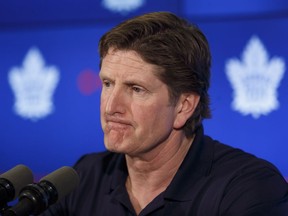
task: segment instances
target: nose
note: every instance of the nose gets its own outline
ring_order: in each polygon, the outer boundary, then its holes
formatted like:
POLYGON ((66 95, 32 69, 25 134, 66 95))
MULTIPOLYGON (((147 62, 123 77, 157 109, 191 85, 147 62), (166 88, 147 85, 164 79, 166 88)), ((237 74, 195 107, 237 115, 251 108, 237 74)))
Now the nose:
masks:
POLYGON ((105 97, 104 99, 106 103, 105 106, 105 113, 108 115, 122 114, 125 113, 125 105, 124 94, 122 90, 115 87, 111 92, 106 95, 103 96, 105 97))

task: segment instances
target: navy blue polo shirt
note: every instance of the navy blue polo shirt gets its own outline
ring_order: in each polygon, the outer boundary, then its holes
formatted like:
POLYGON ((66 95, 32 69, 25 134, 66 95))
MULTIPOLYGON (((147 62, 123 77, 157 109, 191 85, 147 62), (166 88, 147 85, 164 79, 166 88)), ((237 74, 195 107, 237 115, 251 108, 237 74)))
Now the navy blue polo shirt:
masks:
MULTIPOLYGON (((184 160, 172 181, 165 191, 160 194, 140 212, 139 216, 180 216, 284 216, 288 216, 288 185, 277 169, 270 163, 242 151, 220 143, 203 134, 203 130, 201 126, 196 132, 196 136, 184 160)), ((127 177, 127 169, 124 155, 110 152, 103 152, 85 155, 76 163, 75 168, 79 174, 81 181, 78 188, 59 202, 51 206, 43 215, 95 216, 135 216, 136 214, 131 203, 125 186, 125 182, 127 177)))

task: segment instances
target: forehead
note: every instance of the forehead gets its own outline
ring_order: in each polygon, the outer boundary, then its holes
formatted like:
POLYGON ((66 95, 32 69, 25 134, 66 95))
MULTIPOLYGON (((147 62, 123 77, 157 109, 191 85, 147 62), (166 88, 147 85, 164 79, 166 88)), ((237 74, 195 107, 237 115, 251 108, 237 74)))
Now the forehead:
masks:
POLYGON ((120 64, 126 63, 127 64, 147 64, 136 51, 130 50, 125 50, 109 49, 107 54, 103 59, 103 61, 108 62, 120 64))
POLYGON ((150 73, 151 75, 155 75, 158 70, 159 72, 160 68, 155 65, 145 62, 137 52, 130 50, 126 51, 122 50, 112 50, 110 49, 107 54, 103 59, 101 67, 100 76, 103 72, 114 71, 121 71, 121 70, 125 71, 127 77, 130 73, 137 74, 137 72, 144 74, 150 73))

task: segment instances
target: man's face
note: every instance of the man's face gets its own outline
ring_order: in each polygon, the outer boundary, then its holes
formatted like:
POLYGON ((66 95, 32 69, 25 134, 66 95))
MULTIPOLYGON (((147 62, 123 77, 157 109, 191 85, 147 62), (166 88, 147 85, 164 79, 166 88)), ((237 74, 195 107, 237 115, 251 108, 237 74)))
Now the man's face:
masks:
POLYGON ((166 143, 170 139, 176 114, 175 107, 169 104, 169 95, 167 86, 157 78, 154 74, 156 67, 143 61, 137 53, 133 51, 122 51, 118 50, 112 51, 110 50, 103 60, 100 73, 100 77, 103 83, 101 97, 101 122, 104 133, 104 142, 107 149, 111 151, 125 153, 132 156, 138 156, 153 151, 166 143))

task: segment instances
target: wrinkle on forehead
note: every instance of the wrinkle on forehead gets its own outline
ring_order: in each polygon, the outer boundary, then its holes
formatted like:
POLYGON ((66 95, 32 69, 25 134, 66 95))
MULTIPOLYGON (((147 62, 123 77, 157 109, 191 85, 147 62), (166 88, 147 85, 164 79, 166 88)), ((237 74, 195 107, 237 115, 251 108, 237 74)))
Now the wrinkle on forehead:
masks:
POLYGON ((124 55, 131 59, 135 60, 136 55, 138 59, 137 62, 141 62, 146 63, 142 58, 141 55, 136 52, 137 51, 131 50, 123 50, 113 49, 109 49, 108 53, 107 54, 107 55, 116 56, 120 56, 124 55))
POLYGON ((127 66, 131 68, 140 69, 144 71, 147 70, 153 70, 155 73, 158 67, 155 65, 145 62, 139 54, 135 51, 131 50, 125 51, 126 50, 109 49, 109 50, 103 61, 109 62, 111 64, 120 64, 124 66, 127 66))

